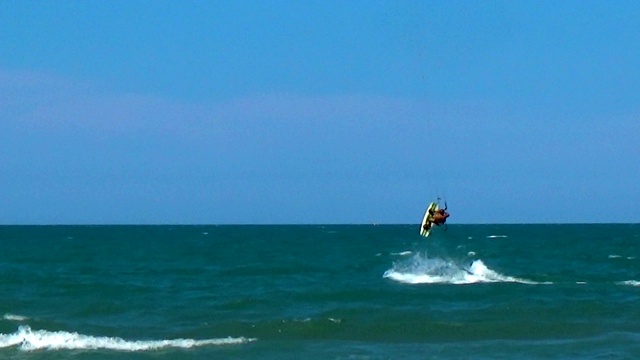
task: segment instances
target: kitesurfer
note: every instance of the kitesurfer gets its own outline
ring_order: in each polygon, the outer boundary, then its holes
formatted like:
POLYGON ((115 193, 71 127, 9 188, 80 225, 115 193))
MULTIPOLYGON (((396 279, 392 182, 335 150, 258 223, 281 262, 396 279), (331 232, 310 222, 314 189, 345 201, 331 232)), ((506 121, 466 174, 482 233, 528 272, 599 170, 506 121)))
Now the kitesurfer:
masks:
POLYGON ((440 226, 446 223, 446 219, 450 216, 448 212, 446 212, 447 208, 447 205, 445 201, 445 207, 442 209, 433 210, 429 209, 429 221, 427 221, 423 227, 424 230, 429 230, 432 225, 440 226))
POLYGON ((448 212, 446 212, 446 206, 445 209, 440 209, 433 211, 429 212, 431 213, 432 218, 431 222, 436 225, 438 226, 442 225, 446 223, 446 219, 450 216, 448 212))

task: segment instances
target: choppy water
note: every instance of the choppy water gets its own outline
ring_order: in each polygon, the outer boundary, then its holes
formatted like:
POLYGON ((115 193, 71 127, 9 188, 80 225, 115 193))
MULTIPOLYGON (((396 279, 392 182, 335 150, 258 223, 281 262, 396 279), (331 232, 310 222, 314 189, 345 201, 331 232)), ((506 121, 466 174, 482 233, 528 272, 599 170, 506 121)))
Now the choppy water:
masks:
POLYGON ((487 359, 599 359, 603 358, 634 359, 640 356, 640 225, 450 225, 447 232, 437 227, 427 239, 419 237, 417 225, 353 226, 80 226, 0 227, 0 359, 107 359, 124 358, 201 359, 224 358, 261 359, 433 359, 462 358, 487 359))

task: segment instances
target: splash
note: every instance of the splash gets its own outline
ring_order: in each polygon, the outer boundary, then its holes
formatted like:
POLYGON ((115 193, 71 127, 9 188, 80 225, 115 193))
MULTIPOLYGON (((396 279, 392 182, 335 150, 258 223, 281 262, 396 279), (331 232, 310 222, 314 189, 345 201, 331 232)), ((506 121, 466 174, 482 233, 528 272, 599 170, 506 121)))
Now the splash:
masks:
POLYGON ((427 258, 417 254, 409 260, 394 263, 393 267, 385 272, 383 277, 391 279, 402 283, 413 284, 467 284, 497 282, 509 282, 527 284, 539 284, 539 283, 523 279, 503 275, 489 268, 480 260, 473 261, 470 266, 466 267, 460 265, 452 261, 448 261, 440 258, 427 258))
POLYGON ((81 349, 85 350, 104 349, 127 352, 158 350, 165 348, 188 348, 217 345, 230 345, 247 343, 257 339, 237 338, 227 338, 199 340, 189 339, 184 339, 145 341, 128 341, 120 338, 110 337, 97 337, 61 331, 53 332, 42 330, 33 331, 29 326, 20 326, 16 332, 11 334, 0 334, 0 348, 16 346, 20 349, 26 351, 42 350, 81 349))

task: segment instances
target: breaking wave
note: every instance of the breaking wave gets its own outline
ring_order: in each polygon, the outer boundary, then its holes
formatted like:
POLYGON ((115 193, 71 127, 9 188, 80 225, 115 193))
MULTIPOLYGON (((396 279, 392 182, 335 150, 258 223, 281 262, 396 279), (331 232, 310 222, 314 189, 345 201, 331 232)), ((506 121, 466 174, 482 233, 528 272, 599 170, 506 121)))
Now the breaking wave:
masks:
POLYGON ((243 344, 257 339, 237 338, 230 337, 226 338, 200 340, 188 339, 161 340, 141 341, 129 341, 115 337, 97 337, 62 331, 53 332, 44 330, 33 330, 28 326, 20 326, 16 332, 11 334, 0 334, 0 348, 4 348, 16 346, 20 349, 26 351, 41 350, 80 349, 84 350, 91 349, 103 349, 128 352, 157 350, 167 348, 189 348, 205 346, 227 345, 243 344))

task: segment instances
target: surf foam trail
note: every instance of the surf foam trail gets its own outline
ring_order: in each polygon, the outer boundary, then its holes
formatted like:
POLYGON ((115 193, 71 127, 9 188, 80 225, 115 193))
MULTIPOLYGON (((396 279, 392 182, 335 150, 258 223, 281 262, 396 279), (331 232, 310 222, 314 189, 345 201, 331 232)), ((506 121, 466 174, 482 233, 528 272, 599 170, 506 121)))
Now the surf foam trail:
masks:
POLYGON ((33 331, 29 326, 20 326, 16 332, 11 334, 0 334, 0 348, 5 348, 15 346, 24 351, 44 350, 78 349, 87 350, 103 349, 127 352, 146 351, 150 351, 168 348, 189 348, 205 346, 226 345, 241 344, 257 340, 242 337, 238 338, 229 337, 225 338, 200 340, 188 339, 161 340, 143 341, 128 341, 120 338, 112 337, 97 337, 61 331, 53 332, 42 330, 33 331))
POLYGON ((470 266, 466 267, 452 261, 448 261, 440 258, 429 258, 416 254, 412 258, 402 261, 394 263, 392 268, 386 271, 383 275, 384 278, 388 278, 402 283, 413 284, 453 284, 457 285, 464 284, 498 282, 509 282, 527 284, 538 284, 540 283, 514 277, 503 275, 489 268, 480 260, 473 261, 470 266))

